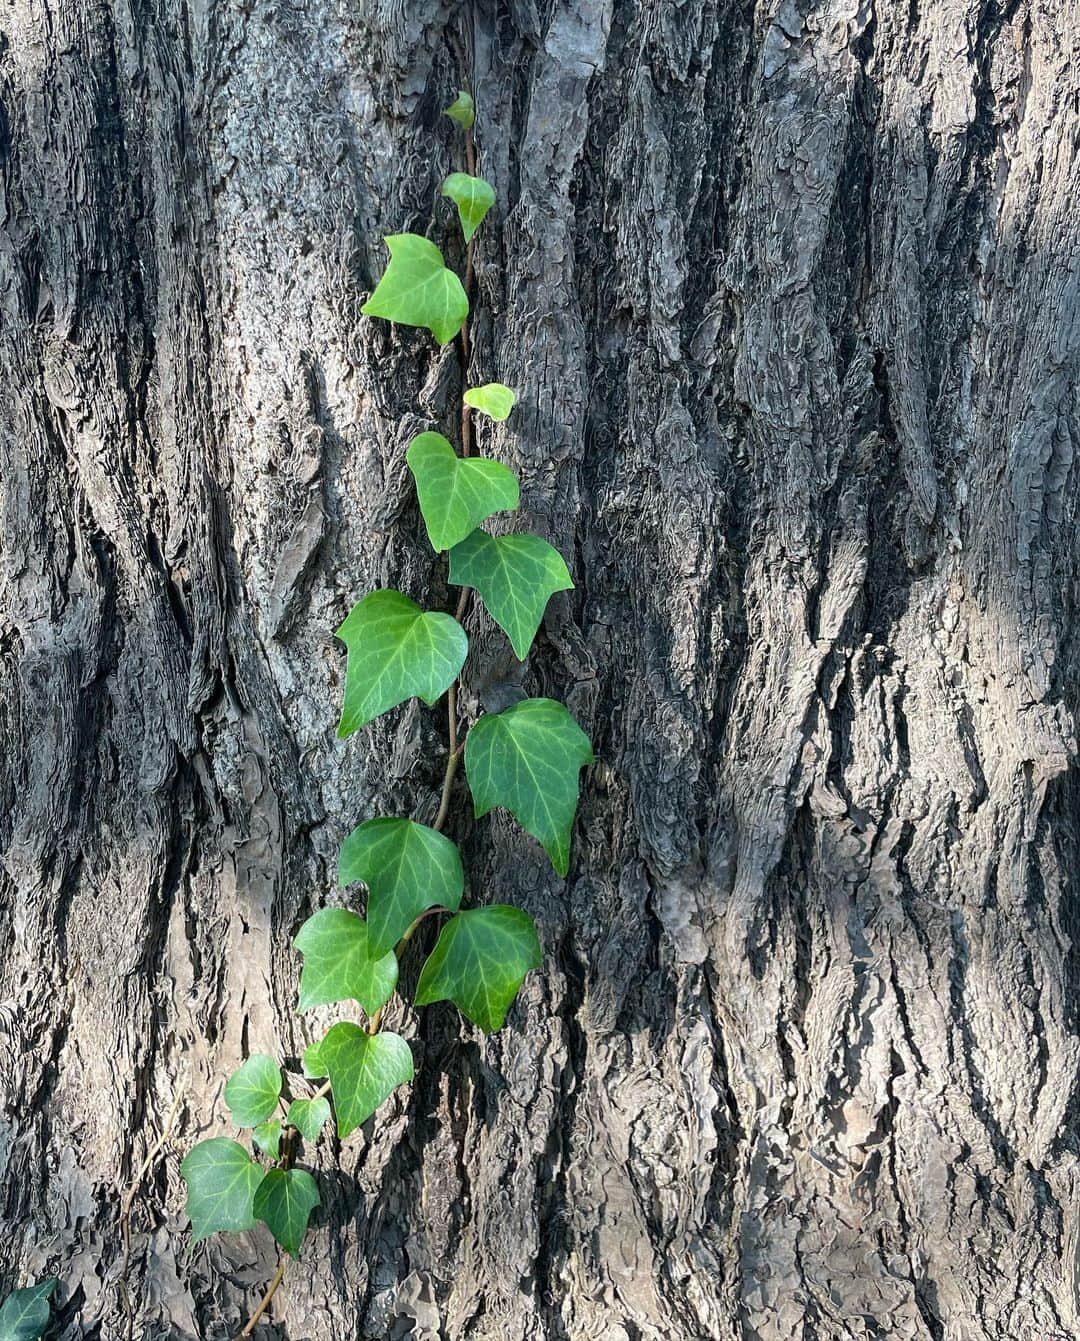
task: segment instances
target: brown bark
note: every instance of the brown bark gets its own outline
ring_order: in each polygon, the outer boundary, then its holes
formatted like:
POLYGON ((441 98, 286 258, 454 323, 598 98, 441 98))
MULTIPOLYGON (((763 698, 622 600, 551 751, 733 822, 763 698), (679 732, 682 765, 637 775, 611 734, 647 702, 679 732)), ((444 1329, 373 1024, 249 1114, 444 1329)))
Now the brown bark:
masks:
POLYGON ((844 0, 374 4, 373 0, 12 0, 0 15, 0 1258, 4 1281, 56 1271, 62 1337, 123 1336, 121 1196, 183 1090, 177 1132, 134 1205, 130 1289, 141 1339, 231 1337, 275 1267, 266 1235, 216 1240, 189 1256, 178 1159, 198 1135, 225 1130, 220 1086, 247 1049, 295 1060, 312 1027, 295 1021, 296 926, 333 892, 339 839, 367 815, 436 810, 444 747, 442 715, 412 705, 342 745, 333 736, 344 659, 330 632, 365 591, 390 584, 433 604, 454 599, 425 543, 402 454, 420 426, 454 432, 458 373, 452 350, 358 315, 384 261, 380 235, 412 227, 455 247, 452 216, 434 197, 458 141, 440 111, 465 81, 477 95, 479 168, 499 197, 479 236, 472 372, 516 387, 520 409, 478 443, 521 473, 525 521, 568 554, 578 589, 553 601, 534 657, 522 670, 478 611, 464 709, 498 708, 521 687, 565 698, 597 745, 566 883, 505 817, 473 823, 460 784, 449 829, 464 847, 472 895, 520 903, 537 918, 547 955, 503 1033, 485 1041, 445 1007, 392 1017, 414 1039, 419 1079, 366 1133, 320 1155, 325 1211, 260 1336, 303 1341, 658 1341, 895 1338, 1032 1341, 1080 1330, 1077 1087, 1077 596, 1078 12, 1069 2, 890 4, 844 0))

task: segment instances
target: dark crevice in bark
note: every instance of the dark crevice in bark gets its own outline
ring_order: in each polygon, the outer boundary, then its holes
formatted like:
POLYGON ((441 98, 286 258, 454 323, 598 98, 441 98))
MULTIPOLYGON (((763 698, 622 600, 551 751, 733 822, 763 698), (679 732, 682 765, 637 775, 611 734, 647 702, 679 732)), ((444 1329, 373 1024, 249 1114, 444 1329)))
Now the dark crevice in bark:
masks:
POLYGON ((537 1180, 540 1187, 539 1219, 546 1230, 541 1236, 535 1270, 535 1283, 546 1335, 554 1341, 570 1341, 560 1313, 559 1273, 563 1269, 569 1248, 565 1241, 568 1191, 566 1181, 567 1166, 573 1149, 578 1102, 586 1076, 587 1037, 578 1020, 579 1003, 585 998, 586 974, 569 944, 563 944, 559 958, 560 966, 566 980, 564 1026, 567 1039, 567 1061, 560 1077, 557 1104, 558 1119, 552 1130, 544 1157, 537 1170, 537 1180))
POLYGON ((964 997, 965 972, 969 956, 967 940, 959 919, 954 915, 951 921, 952 954, 949 965, 950 1009, 962 1051, 962 1061, 970 1082, 973 1111, 985 1128, 994 1148, 995 1154, 1009 1172, 1013 1171, 1015 1157, 997 1121, 988 1099, 985 1079, 981 1073, 974 1054, 977 1046, 964 997))

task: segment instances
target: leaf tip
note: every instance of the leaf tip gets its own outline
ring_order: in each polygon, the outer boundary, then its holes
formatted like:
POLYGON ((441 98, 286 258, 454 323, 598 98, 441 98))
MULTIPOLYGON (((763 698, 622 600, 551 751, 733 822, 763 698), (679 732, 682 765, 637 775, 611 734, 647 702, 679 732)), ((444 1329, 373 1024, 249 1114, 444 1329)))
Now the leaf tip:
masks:
POLYGON ((453 103, 444 110, 444 114, 451 118, 463 128, 467 130, 472 128, 475 122, 475 105, 471 94, 465 90, 459 90, 453 103))

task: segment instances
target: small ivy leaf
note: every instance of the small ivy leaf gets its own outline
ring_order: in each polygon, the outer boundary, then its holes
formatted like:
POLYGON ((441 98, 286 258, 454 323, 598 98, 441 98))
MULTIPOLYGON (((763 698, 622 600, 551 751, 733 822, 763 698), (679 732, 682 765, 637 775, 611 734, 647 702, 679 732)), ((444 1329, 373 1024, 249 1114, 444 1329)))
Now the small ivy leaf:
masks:
POLYGON ((398 1085, 411 1081, 414 1074, 413 1058, 408 1043, 398 1035, 383 1031, 372 1035, 351 1022, 341 1022, 330 1029, 321 1045, 321 1053, 328 1068, 337 1117, 339 1137, 344 1138, 370 1117, 398 1085))
POLYGON ((542 964, 542 953, 533 920, 521 910, 507 905, 494 905, 460 912, 446 924, 421 973, 414 1002, 418 1006, 449 999, 471 1020, 488 1034, 499 1029, 526 973, 542 964))
MULTIPOLYGON (((338 908, 323 908, 307 919, 293 942, 305 959, 300 978, 298 1010, 302 1013, 318 1005, 354 998, 370 1016, 389 999, 396 985, 398 974, 398 962, 393 952, 374 958, 369 953, 368 929, 363 919, 349 910, 338 908)), ((327 1057, 319 1043, 317 1064, 326 1067, 327 1057)))
POLYGON ((243 1128, 257 1126, 267 1118, 277 1104, 282 1089, 282 1075, 276 1063, 268 1056, 256 1054, 243 1063, 226 1084, 223 1097, 236 1126, 243 1128))
POLYGON ((254 1195, 253 1209, 256 1218, 267 1226, 280 1246, 293 1257, 297 1256, 308 1225, 311 1212, 321 1201, 317 1185, 310 1173, 296 1169, 272 1169, 266 1173, 254 1195))
POLYGON ((195 1244, 216 1231, 242 1232, 254 1228, 253 1198, 265 1172, 238 1142, 227 1138, 212 1138, 196 1145, 181 1164, 181 1174, 188 1186, 186 1209, 191 1223, 195 1244))
POLYGON ((468 316, 469 304, 462 283, 455 272, 446 267, 439 247, 418 234, 407 233, 385 237, 391 259, 374 292, 361 309, 364 315, 379 317, 401 324, 429 329, 441 346, 455 338, 468 316))
POLYGON ((572 589, 574 585, 562 556, 545 540, 533 534, 494 536, 478 528, 450 551, 449 579, 451 583, 477 589, 491 615, 507 634, 519 661, 526 658, 550 598, 555 592, 572 589))
POLYGON ((463 397, 465 404, 484 413, 494 420, 501 422, 507 419, 516 401, 515 393, 508 387, 500 383, 487 383, 482 386, 466 390, 463 397))
POLYGON ((495 191, 486 180, 460 172, 453 172, 445 180, 442 187, 442 195, 453 200, 456 204, 465 242, 470 241, 495 201, 495 191))
POLYGON ((446 438, 436 432, 425 432, 413 440, 406 454, 406 461, 415 479, 418 498, 431 544, 438 551, 447 550, 462 540, 485 519, 498 511, 516 509, 520 493, 517 477, 509 468, 498 462, 479 457, 459 458, 446 438))
POLYGON ((566 708, 555 700, 541 698, 524 700, 500 712, 484 714, 467 734, 464 757, 466 773, 474 801, 474 813, 478 819, 497 806, 505 807, 545 848, 556 871, 565 877, 568 869, 570 836, 578 799, 580 768, 594 760, 590 742, 566 708))
POLYGON ((416 917, 434 904, 456 911, 465 885, 460 856, 456 844, 430 827, 402 818, 377 818, 359 825, 343 842, 340 857, 340 880, 344 886, 360 879, 368 886, 367 924, 368 952, 373 957, 391 951, 416 917))
POLYGON ((316 1141, 330 1115, 330 1106, 327 1100, 321 1096, 310 1099, 293 1100, 286 1116, 286 1122, 297 1129, 306 1141, 316 1141))
POLYGON ((470 94, 460 89, 455 100, 443 113, 450 117, 466 130, 473 127, 475 120, 475 110, 474 101, 470 94))
POLYGON ((277 1159, 279 1155, 283 1123, 279 1118, 257 1125, 252 1132, 252 1139, 254 1146, 270 1159, 277 1159))
POLYGON ((348 655, 343 706, 337 736, 345 738, 381 714, 416 695, 430 706, 449 688, 460 671, 469 648, 466 633, 452 616, 439 612, 424 612, 416 603, 393 589, 373 592, 356 604, 335 633, 347 646, 348 655))
POLYGON ((309 1079, 320 1079, 326 1076, 326 1072, 319 1051, 319 1042, 314 1042, 305 1048, 301 1057, 301 1066, 304 1076, 309 1079))
POLYGON ((32 1286, 17 1290, 7 1297, 0 1309, 0 1341, 38 1341, 49 1322, 49 1308, 47 1300, 58 1284, 58 1277, 48 1277, 32 1286))

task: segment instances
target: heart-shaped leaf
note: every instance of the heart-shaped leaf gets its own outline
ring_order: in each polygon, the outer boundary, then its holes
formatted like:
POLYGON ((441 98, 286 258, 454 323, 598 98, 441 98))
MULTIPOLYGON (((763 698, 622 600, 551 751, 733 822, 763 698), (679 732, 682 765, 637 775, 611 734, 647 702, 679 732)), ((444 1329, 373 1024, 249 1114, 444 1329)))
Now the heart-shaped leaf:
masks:
POLYGON ((545 540, 533 534, 494 536, 478 528, 450 551, 449 579, 451 583, 475 588, 481 596, 488 611, 508 635, 518 660, 525 660, 551 595, 558 591, 572 589, 574 585, 562 556, 545 540))
POLYGON ((278 1159, 283 1125, 281 1119, 274 1119, 254 1127, 252 1134, 252 1141, 256 1148, 270 1159, 278 1159))
POLYGON ((316 1141, 330 1115, 330 1105, 324 1097, 294 1100, 289 1107, 286 1120, 288 1124, 296 1128, 306 1141, 316 1141))
POLYGON ((282 1087, 282 1074, 276 1063, 268 1056, 256 1054, 247 1059, 225 1085, 224 1098, 236 1127, 256 1127, 267 1118, 276 1106, 282 1087))
POLYGON ((196 1243, 216 1231, 242 1232, 254 1228, 253 1197, 263 1177, 263 1170, 239 1143, 227 1138, 212 1138, 196 1145, 181 1164, 181 1174, 189 1187, 186 1206, 196 1243))
POLYGON ((379 317, 401 324, 429 329, 439 344, 444 345, 455 337, 467 318, 469 309, 467 297, 458 275, 446 267, 440 249, 423 236, 409 233, 385 237, 391 259, 374 292, 361 309, 364 315, 379 317))
POLYGON ((414 1074, 413 1058, 408 1043, 398 1035, 382 1032, 372 1035, 350 1022, 342 1022, 330 1028, 319 1049, 328 1070, 337 1117, 339 1135, 343 1138, 369 1118, 398 1085, 411 1081, 414 1074))
POLYGON ((465 241, 469 242, 495 201, 495 192, 486 180, 460 172, 453 172, 445 180, 442 187, 442 195, 455 201, 465 241))
MULTIPOLYGON (((298 1011, 304 1012, 318 1005, 353 999, 370 1015, 388 1000, 396 985, 398 974, 398 962, 393 952, 373 958, 369 952, 368 929, 363 919, 349 910, 338 908, 325 908, 312 915, 301 928, 293 944, 305 958, 300 979, 298 1011)), ((319 1044, 317 1056, 319 1065, 326 1066, 327 1060, 319 1044)))
POLYGON ((465 403, 497 421, 506 421, 516 401, 515 393, 508 387, 500 383, 487 383, 482 386, 466 390, 463 397, 465 403))
POLYGON ((311 1211, 320 1204, 320 1195, 314 1178, 306 1171, 294 1169, 272 1169, 266 1173, 254 1195, 253 1208, 255 1217, 266 1225, 282 1248, 292 1256, 297 1256, 306 1231, 311 1211))
POLYGON ((0 1309, 0 1341, 38 1341, 49 1322, 49 1308, 47 1300, 58 1284, 58 1277, 48 1277, 32 1286, 17 1290, 7 1297, 0 1309))
POLYGON ((469 644, 465 632, 452 616, 438 612, 424 612, 416 603, 393 589, 373 592, 356 604, 336 632, 348 649, 345 690, 338 736, 343 738, 414 695, 432 706, 454 681, 465 660, 469 644))
POLYGON ((482 521, 497 511, 515 509, 519 502, 519 485, 514 473, 499 462, 477 457, 459 458, 446 438, 436 432, 425 432, 413 440, 406 454, 406 461, 416 481, 417 494, 431 544, 438 551, 448 549, 462 540, 482 521))
POLYGON ((470 94, 460 89, 455 100, 446 110, 444 114, 450 117, 466 130, 473 127, 475 119, 475 112, 474 101, 470 94))
POLYGON ((456 911, 465 884, 460 857, 456 844, 430 827, 402 818, 377 818, 359 825, 344 841, 340 856, 340 878, 343 886, 360 879, 368 886, 367 925, 368 953, 375 957, 390 951, 418 915, 434 904, 456 911))
POLYGON ((570 834, 577 805, 580 768, 593 761, 590 742, 564 706, 553 699, 527 699, 499 713, 484 714, 467 734, 464 757, 467 777, 474 800, 474 813, 479 818, 498 805, 506 808, 526 830, 541 842, 560 876, 568 871, 570 834))
POLYGON ((540 967, 543 955, 532 919, 521 910, 508 905, 494 905, 460 912, 446 924, 421 973, 414 1002, 418 1006, 451 999, 465 1015, 487 1033, 499 1029, 527 971, 540 967))

